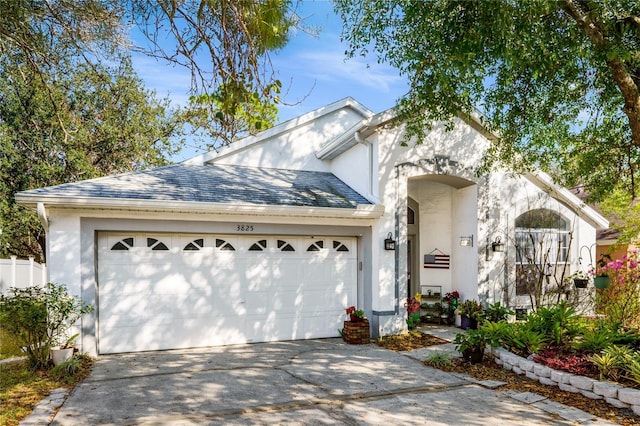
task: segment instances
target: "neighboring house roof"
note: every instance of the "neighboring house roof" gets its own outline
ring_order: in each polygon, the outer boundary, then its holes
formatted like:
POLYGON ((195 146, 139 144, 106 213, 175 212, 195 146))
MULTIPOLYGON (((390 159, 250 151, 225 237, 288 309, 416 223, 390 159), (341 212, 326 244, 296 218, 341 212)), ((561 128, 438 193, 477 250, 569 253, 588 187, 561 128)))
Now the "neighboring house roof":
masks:
POLYGON ((135 205, 145 201, 163 204, 175 202, 184 203, 210 203, 232 205, 283 206, 317 208, 356 209, 366 205, 373 207, 371 203, 331 173, 222 165, 208 165, 202 166, 182 164, 177 164, 164 167, 25 191, 16 194, 16 199, 25 205, 43 202, 49 205, 93 204, 102 199, 103 204, 120 205, 135 205))
MULTIPOLYGON (((611 242, 616 242, 620 236, 622 232, 612 227, 604 229, 599 229, 597 232, 596 237, 596 241, 607 242, 608 245, 611 242)), ((595 203, 587 203, 589 195, 584 186, 580 185, 569 189, 572 193, 591 208, 596 211, 600 214, 602 214, 599 204, 595 203)), ((611 222, 612 222, 612 218, 606 218, 611 222)))

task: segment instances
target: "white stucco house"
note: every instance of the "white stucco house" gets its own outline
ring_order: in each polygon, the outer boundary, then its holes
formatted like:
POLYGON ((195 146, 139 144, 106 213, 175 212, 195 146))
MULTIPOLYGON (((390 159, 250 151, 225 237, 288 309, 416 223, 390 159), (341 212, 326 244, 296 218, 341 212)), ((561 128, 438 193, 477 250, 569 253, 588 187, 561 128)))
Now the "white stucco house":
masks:
POLYGON ((49 281, 66 284, 69 290, 97 308, 81 320, 81 350, 96 354, 338 336, 348 305, 364 309, 371 323, 373 336, 391 334, 405 327, 405 298, 427 288, 441 294, 457 289, 464 299, 507 302, 511 307, 526 306, 529 299, 515 289, 518 259, 513 248, 519 227, 545 228, 539 238, 558 248, 551 260, 579 269, 580 248, 593 248, 597 230, 608 227, 607 221, 568 191, 557 186, 543 173, 515 176, 500 170, 477 176, 477 169, 491 137, 474 118, 458 120, 452 132, 436 126, 420 145, 400 146, 404 128, 388 126, 393 110, 376 114, 349 97, 236 143, 220 151, 203 154, 182 163, 159 168, 21 192, 15 196, 18 202, 37 210, 46 229, 49 281), (531 212, 544 213, 545 224, 532 224, 531 212), (493 251, 492 244, 498 240, 505 244, 503 252, 493 251), (396 250, 385 249, 386 238, 394 241, 396 250))

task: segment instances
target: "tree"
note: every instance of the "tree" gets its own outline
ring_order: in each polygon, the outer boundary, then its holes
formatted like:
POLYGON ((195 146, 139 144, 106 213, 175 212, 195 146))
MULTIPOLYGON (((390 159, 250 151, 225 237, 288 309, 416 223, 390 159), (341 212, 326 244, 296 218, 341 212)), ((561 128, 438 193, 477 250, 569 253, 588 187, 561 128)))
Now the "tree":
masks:
POLYGON ((14 194, 19 191, 97 177, 112 173, 129 171, 153 165, 165 164, 174 147, 170 139, 181 129, 167 110, 167 102, 157 100, 154 94, 145 90, 139 78, 135 76, 128 57, 109 67, 102 65, 90 66, 71 57, 61 65, 66 71, 55 75, 41 74, 25 65, 22 55, 5 55, 0 58, 0 230, 0 255, 34 256, 40 261, 44 261, 44 233, 35 214, 15 204, 14 194))
POLYGON ((389 62, 410 80, 411 90, 398 101, 398 120, 407 123, 407 139, 420 136, 436 121, 443 120, 451 125, 453 117, 473 113, 475 105, 482 107, 485 126, 501 135, 487 155, 488 164, 498 160, 519 169, 535 165, 564 178, 564 184, 587 183, 592 196, 601 197, 618 186, 635 195, 640 151, 640 3, 635 0, 596 0, 524 1, 502 0, 472 1, 439 0, 423 1, 376 1, 336 0, 336 8, 345 22, 343 37, 350 43, 349 56, 366 55, 372 49, 381 61, 389 62))
MULTIPOLYGON (((211 123, 211 127, 233 135, 244 135, 239 129, 255 132, 274 123, 274 118, 270 108, 255 108, 257 98, 260 104, 277 105, 280 82, 275 78, 268 53, 286 44, 290 27, 297 24, 297 18, 289 0, 199 0, 142 0, 123 2, 113 0, 53 1, 4 0, 0 17, 0 55, 19 54, 24 60, 24 65, 47 85, 46 75, 57 72, 67 56, 76 57, 90 67, 98 66, 103 62, 110 63, 119 52, 130 49, 155 57, 166 63, 187 68, 192 73, 191 91, 195 101, 192 105, 194 111, 183 117, 207 117, 207 121, 200 120, 194 124, 196 128, 211 123), (148 43, 137 46, 130 41, 128 31, 133 28, 145 35, 148 43), (219 95, 229 93, 229 87, 234 95, 218 101, 219 95), (248 101, 255 106, 244 107, 243 101, 248 101), (261 122, 257 130, 251 123, 261 122), (235 114, 243 108, 245 114, 235 114), (238 125, 234 122, 248 120, 238 125)), ((232 139, 226 136, 222 143, 227 143, 232 139)))

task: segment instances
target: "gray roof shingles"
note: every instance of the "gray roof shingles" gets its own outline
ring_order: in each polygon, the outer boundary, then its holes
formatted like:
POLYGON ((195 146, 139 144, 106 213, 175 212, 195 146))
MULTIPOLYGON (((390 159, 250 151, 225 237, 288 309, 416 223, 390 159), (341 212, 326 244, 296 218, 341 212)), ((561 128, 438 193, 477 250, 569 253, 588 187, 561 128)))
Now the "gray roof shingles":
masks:
POLYGON ((356 208, 358 204, 372 204, 331 173, 225 165, 194 165, 176 164, 163 167, 31 190, 21 193, 30 196, 76 197, 120 199, 157 200, 218 203, 343 208, 356 208))

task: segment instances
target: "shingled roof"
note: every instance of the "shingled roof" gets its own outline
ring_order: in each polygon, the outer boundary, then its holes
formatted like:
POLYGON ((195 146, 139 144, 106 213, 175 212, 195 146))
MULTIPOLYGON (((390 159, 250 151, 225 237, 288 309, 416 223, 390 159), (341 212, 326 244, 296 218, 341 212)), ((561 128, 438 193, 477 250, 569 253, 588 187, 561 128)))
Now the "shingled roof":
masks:
POLYGON ((204 166, 177 164, 163 167, 31 190, 18 193, 22 197, 89 198, 106 199, 202 202, 210 203, 268 205, 343 208, 356 208, 358 204, 372 204, 330 172, 324 172, 291 170, 223 165, 208 165, 204 166))

